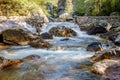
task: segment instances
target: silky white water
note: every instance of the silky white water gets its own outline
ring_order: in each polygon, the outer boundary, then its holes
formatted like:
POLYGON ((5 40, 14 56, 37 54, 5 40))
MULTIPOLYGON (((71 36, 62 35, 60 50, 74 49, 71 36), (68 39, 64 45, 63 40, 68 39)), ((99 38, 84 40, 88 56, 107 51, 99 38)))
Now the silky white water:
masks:
MULTIPOLYGON (((101 41, 103 40, 96 36, 92 36, 88 35, 84 32, 80 31, 79 26, 73 23, 63 22, 54 22, 52 23, 44 24, 44 26, 42 28, 41 33, 46 32, 47 32, 53 27, 63 26, 68 27, 74 30, 78 35, 78 36, 73 37, 69 37, 69 40, 62 40, 64 41, 60 40, 65 38, 63 37, 54 37, 54 38, 50 44, 53 45, 51 48, 45 49, 36 49, 29 46, 14 46, 9 49, 4 50, 0 50, 0 55, 6 57, 6 58, 15 59, 21 59, 29 55, 35 54, 40 56, 41 58, 45 63, 46 64, 41 64, 39 69, 36 71, 42 72, 44 74, 45 78, 45 80, 97 80, 97 78, 95 77, 93 78, 94 75, 93 74, 88 72, 84 70, 79 69, 74 72, 74 67, 79 65, 84 62, 86 62, 89 58, 90 57, 94 54, 94 52, 90 52, 86 51, 86 49, 87 45, 94 41, 98 41, 97 40, 101 41)), ((25 25, 23 25, 31 31, 35 32, 36 31, 32 28, 28 27, 25 25)), ((38 80, 36 79, 35 79, 33 80, 38 80)), ((22 23, 21 24, 22 26, 22 23)))

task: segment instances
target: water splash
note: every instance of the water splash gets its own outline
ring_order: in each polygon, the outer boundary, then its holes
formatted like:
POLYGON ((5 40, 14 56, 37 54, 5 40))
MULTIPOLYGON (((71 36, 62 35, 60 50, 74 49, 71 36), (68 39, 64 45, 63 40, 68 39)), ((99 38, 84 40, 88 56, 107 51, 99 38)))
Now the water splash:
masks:
POLYGON ((50 29, 54 27, 59 27, 64 26, 69 28, 75 31, 76 32, 78 37, 82 37, 91 38, 101 39, 97 36, 91 36, 89 35, 85 32, 80 30, 79 26, 77 24, 68 22, 52 22, 44 24, 42 28, 41 29, 41 33, 48 32, 49 32, 50 29))
POLYGON ((33 27, 25 22, 19 22, 18 25, 19 23, 20 27, 22 27, 28 30, 33 33, 36 33, 36 31, 35 27, 33 27))
MULTIPOLYGON (((96 36, 91 36, 80 30, 79 26, 73 23, 65 22, 52 22, 50 23, 44 24, 41 30, 41 33, 47 32, 53 27, 63 26, 68 27, 75 31, 77 34, 77 36, 73 37, 69 37, 69 40, 66 41, 62 41, 60 40, 65 38, 63 37, 54 37, 54 38, 50 44, 51 44, 54 46, 48 49, 38 49, 32 48, 29 46, 17 46, 19 47, 14 46, 9 49, 3 50, 0 51, 1 54, 0 55, 6 57, 6 58, 15 59, 20 59, 29 55, 35 54, 41 56, 41 59, 45 60, 46 63, 39 66, 41 67, 37 70, 35 71, 43 72, 46 79, 47 80, 61 80, 61 78, 65 79, 67 78, 69 80, 69 77, 63 77, 65 76, 69 76, 73 78, 75 78, 75 80, 84 80, 88 79, 88 75, 87 75, 86 71, 78 70, 76 74, 69 72, 77 65, 83 62, 94 54, 95 53, 86 51, 86 48, 88 44, 92 42, 97 40, 101 40, 102 39, 96 36), (83 78, 83 74, 85 74, 84 79, 83 78)), ((33 33, 36 33, 36 29, 32 27, 25 23, 19 23, 19 24, 33 33)), ((93 80, 93 76, 91 79, 88 80, 93 80)), ((98 80, 99 79, 94 79, 94 80, 98 80)), ((89 75, 91 75, 90 73, 89 75)), ((36 77, 35 78, 36 80, 36 77)))

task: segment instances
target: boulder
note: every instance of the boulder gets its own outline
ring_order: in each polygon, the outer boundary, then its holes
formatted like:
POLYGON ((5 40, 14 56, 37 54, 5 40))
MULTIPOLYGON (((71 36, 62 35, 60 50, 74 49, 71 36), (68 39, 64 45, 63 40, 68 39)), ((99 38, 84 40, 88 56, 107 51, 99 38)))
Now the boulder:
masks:
POLYGON ((100 79, 101 80, 120 80, 120 64, 115 64, 111 66, 106 69, 105 72, 100 79))
POLYGON ((50 44, 49 43, 42 40, 43 39, 37 39, 39 40, 34 40, 29 43, 29 45, 35 48, 49 48, 50 46, 50 44))
POLYGON ((108 39, 112 41, 112 42, 116 42, 115 41, 118 35, 120 35, 119 31, 118 33, 114 33, 108 36, 108 39))
POLYGON ((94 62, 99 61, 105 59, 119 59, 120 57, 120 50, 115 48, 111 49, 105 49, 102 51, 96 52, 94 56, 92 58, 91 56, 91 61, 94 62))
POLYGON ((119 61, 115 60, 108 60, 107 59, 97 62, 94 64, 93 65, 91 68, 91 72, 102 75, 103 74, 105 74, 105 70, 109 67, 115 64, 120 63, 119 61))
POLYGON ((43 33, 39 36, 43 39, 53 39, 53 37, 50 33, 44 32, 46 33, 43 33))
POLYGON ((54 27, 50 29, 49 33, 55 36, 66 37, 77 36, 76 32, 73 30, 64 26, 60 26, 62 27, 54 27))
POLYGON ((95 51, 95 52, 103 50, 102 49, 102 44, 98 42, 93 42, 87 46, 87 51, 95 51))
POLYGON ((112 34, 109 36, 109 40, 111 40, 116 46, 120 46, 120 32, 114 34, 112 34))
POLYGON ((0 66, 0 70, 9 70, 16 67, 18 65, 24 61, 20 60, 13 60, 4 58, 3 57, 2 62, 0 66))
POLYGON ((116 38, 114 43, 116 43, 114 44, 120 47, 120 33, 116 38))
POLYGON ((112 26, 106 21, 102 20, 98 21, 97 21, 91 24, 90 25, 88 30, 88 34, 93 35, 100 34, 101 33, 105 33, 109 31, 112 26))
POLYGON ((16 29, 8 29, 4 31, 1 32, 3 33, 1 33, 3 38, 3 42, 7 44, 14 45, 27 45, 30 41, 32 37, 32 34, 22 29, 18 29, 20 28, 16 29))

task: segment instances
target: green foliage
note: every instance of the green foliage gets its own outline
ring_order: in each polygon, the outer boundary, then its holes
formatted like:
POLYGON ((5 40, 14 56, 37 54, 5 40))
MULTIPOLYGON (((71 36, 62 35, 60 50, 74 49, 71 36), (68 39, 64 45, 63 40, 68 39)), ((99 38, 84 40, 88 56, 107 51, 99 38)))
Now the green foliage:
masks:
MULTIPOLYGON (((54 12, 54 16, 51 17, 57 16, 57 7, 56 9, 57 5, 57 1, 55 0, 0 0, 0 16, 17 16, 22 15, 20 16, 25 16, 29 14, 29 12, 34 11, 38 11, 40 6, 48 17, 49 16, 50 16, 49 10, 47 10, 46 5, 47 1, 48 2, 52 3, 54 7, 53 12, 54 12)), ((100 15, 110 15, 111 12, 120 12, 120 4, 119 6, 120 0, 73 0, 74 10, 74 14, 79 15, 95 15, 93 16, 100 15)), ((67 9, 69 11, 71 11, 72 7, 71 6, 67 6, 66 10, 67 9)))
POLYGON ((74 3, 75 9, 74 13, 80 15, 86 15, 84 14, 91 15, 95 15, 93 16, 99 15, 103 15, 101 16, 106 15, 110 15, 111 12, 120 12, 120 4, 119 6, 120 0, 75 0, 74 3))
MULTIPOLYGON (((0 0, 0 16, 20 16, 18 15, 23 16, 25 16, 29 14, 29 12, 34 11, 38 11, 40 6, 41 8, 42 6, 43 11, 45 11, 47 15, 47 13, 45 5, 47 1, 45 0, 0 0)), ((54 0, 47 0, 53 2, 54 4, 54 0)))

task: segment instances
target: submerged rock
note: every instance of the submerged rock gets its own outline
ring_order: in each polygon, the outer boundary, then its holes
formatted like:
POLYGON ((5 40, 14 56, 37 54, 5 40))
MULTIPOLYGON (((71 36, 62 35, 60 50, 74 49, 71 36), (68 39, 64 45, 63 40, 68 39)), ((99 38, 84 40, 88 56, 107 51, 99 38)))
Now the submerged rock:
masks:
POLYGON ((29 43, 29 45, 35 48, 49 48, 50 46, 50 44, 49 43, 42 40, 43 39, 37 39, 39 40, 34 40, 29 43))
POLYGON ((103 50, 102 49, 102 44, 98 42, 93 42, 87 46, 87 51, 95 51, 95 52, 103 50))
POLYGON ((107 59, 97 62, 94 64, 93 65, 91 68, 91 72, 93 72, 97 74, 104 74, 106 69, 111 66, 118 63, 119 65, 120 62, 116 60, 108 60, 107 59))
POLYGON ((78 34, 73 30, 64 26, 60 26, 62 27, 54 27, 50 29, 49 33, 55 36, 66 37, 76 36, 78 34))
POLYGON ((90 25, 88 30, 88 34, 93 35, 95 35, 101 33, 105 33, 109 31, 111 27, 111 26, 107 21, 101 20, 99 21, 97 21, 91 24, 90 25))
POLYGON ((30 55, 25 57, 21 60, 33 60, 40 59, 40 56, 38 55, 30 55))
POLYGON ((106 69, 104 75, 101 75, 103 76, 99 79, 102 80, 120 80, 120 64, 115 64, 111 66, 106 69))
POLYGON ((30 42, 31 38, 30 36, 32 35, 32 34, 22 29, 8 29, 4 31, 2 31, 1 35, 2 33, 3 41, 4 43, 12 45, 26 45, 30 42))

